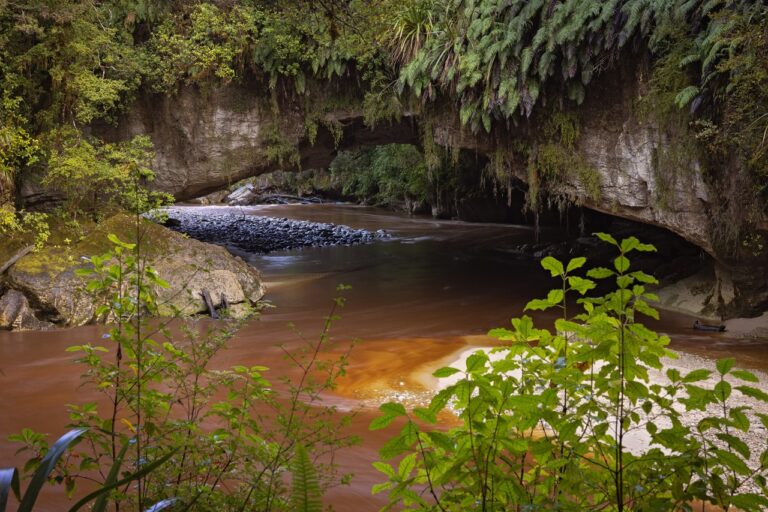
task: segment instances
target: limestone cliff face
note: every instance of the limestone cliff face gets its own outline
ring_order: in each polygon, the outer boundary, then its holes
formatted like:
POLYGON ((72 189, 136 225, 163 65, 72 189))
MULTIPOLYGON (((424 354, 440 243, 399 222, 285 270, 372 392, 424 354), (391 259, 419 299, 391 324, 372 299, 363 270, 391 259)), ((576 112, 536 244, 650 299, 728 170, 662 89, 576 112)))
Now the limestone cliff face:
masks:
MULTIPOLYGON (((748 275, 738 269, 740 262, 733 262, 719 256, 711 237, 711 202, 715 201, 695 163, 685 170, 658 169, 654 162, 664 138, 652 123, 635 114, 637 98, 643 93, 642 71, 632 68, 617 72, 595 84, 580 110, 581 134, 576 148, 596 174, 600 194, 589 193, 577 179, 561 185, 569 196, 588 208, 667 229, 705 250, 716 262, 716 280, 706 308, 722 312, 754 311, 768 303, 768 278, 765 263, 748 275)), ((303 168, 327 167, 338 150, 330 133, 321 128, 313 145, 306 138, 301 108, 282 104, 278 118, 265 105, 266 91, 240 86, 227 86, 205 92, 190 87, 173 96, 143 98, 116 129, 101 129, 101 134, 115 139, 137 134, 150 134, 155 145, 156 188, 174 194, 178 200, 188 199, 224 187, 238 180, 285 167, 274 157, 281 144, 296 147, 303 168), (273 135, 279 131, 282 139, 275 141, 273 135)), ((418 131, 412 118, 398 124, 378 126, 374 131, 364 127, 359 113, 340 111, 324 114, 344 129, 341 147, 398 142, 418 142, 418 131)), ((434 139, 438 144, 466 149, 490 155, 514 138, 524 136, 512 130, 501 137, 476 136, 462 130, 454 113, 446 111, 441 122, 434 123, 434 139)), ((522 181, 527 180, 525 163, 521 162, 512 172, 522 181)))
MULTIPOLYGON (((642 77, 638 79, 639 70, 632 68, 613 72, 609 79, 593 82, 585 102, 579 109, 580 136, 576 148, 587 164, 594 170, 599 186, 599 194, 593 194, 575 177, 561 185, 561 192, 588 208, 624 218, 666 228, 714 255, 713 244, 709 234, 709 194, 699 168, 695 164, 686 169, 655 169, 656 154, 664 143, 664 136, 652 122, 636 114, 638 100, 643 91, 642 77)), ((483 135, 472 135, 461 129, 455 115, 448 114, 435 129, 435 141, 441 145, 465 148, 488 154, 507 147, 514 140, 529 137, 523 128, 511 129, 506 133, 493 139, 483 135)), ((512 162, 512 172, 520 181, 527 181, 527 161, 512 162)))
POLYGON ((340 128, 344 134, 337 145, 331 132, 320 122, 315 140, 311 143, 305 136, 305 121, 302 107, 290 102, 280 105, 278 114, 274 113, 269 101, 270 92, 256 87, 232 85, 206 90, 190 87, 181 89, 175 96, 149 95, 139 100, 117 127, 97 126, 94 131, 109 139, 118 140, 141 134, 151 135, 156 151, 154 166, 157 175, 154 187, 172 194, 179 200, 197 197, 220 189, 245 178, 289 167, 297 167, 292 159, 299 158, 301 168, 325 168, 331 163, 339 149, 361 145, 371 145, 394 142, 418 143, 418 132, 416 124, 408 121, 371 130, 365 128, 359 112, 337 111, 326 114, 324 119, 340 128))

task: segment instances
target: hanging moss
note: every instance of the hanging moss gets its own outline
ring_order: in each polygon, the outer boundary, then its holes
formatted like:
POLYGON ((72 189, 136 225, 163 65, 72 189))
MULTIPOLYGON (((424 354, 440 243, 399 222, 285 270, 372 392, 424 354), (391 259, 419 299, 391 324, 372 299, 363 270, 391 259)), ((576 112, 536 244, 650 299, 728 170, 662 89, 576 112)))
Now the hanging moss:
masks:
POLYGON ((282 133, 277 123, 273 123, 267 132, 266 137, 267 143, 266 150, 266 154, 269 161, 276 163, 283 168, 287 169, 292 167, 297 169, 300 165, 301 159, 297 146, 282 133))
POLYGON ((580 135, 580 131, 578 118, 574 112, 555 111, 547 116, 537 137, 529 151, 527 169, 529 190, 527 197, 528 207, 536 213, 540 208, 542 199, 546 196, 548 204, 562 210, 568 205, 579 201, 582 197, 576 187, 582 188, 588 198, 598 202, 600 196, 600 176, 597 170, 589 165, 579 151, 577 146, 580 135))

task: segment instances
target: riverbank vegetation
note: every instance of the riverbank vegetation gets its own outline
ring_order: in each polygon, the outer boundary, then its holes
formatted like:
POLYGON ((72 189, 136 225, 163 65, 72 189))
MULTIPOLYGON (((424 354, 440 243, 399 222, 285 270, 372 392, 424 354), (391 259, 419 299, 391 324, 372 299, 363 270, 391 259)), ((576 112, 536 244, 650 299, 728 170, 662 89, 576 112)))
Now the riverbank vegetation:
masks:
POLYGON ((685 374, 666 366, 662 358, 675 356, 666 348, 670 339, 643 326, 642 317, 659 318, 651 304, 657 298, 646 288, 657 280, 642 271, 631 271, 630 253, 656 250, 632 237, 619 241, 604 233, 597 235, 618 252, 611 268, 599 267, 583 272, 585 257, 562 262, 548 256, 540 263, 559 284, 544 298, 528 302, 527 311, 554 309, 558 315, 554 330, 537 328, 529 315, 512 319, 510 328, 494 329, 489 333, 502 343, 496 350, 475 352, 467 358, 465 368, 443 367, 433 376, 449 380, 426 407, 407 410, 401 403, 382 404, 382 415, 371 423, 371 429, 384 429, 397 420, 405 420, 399 433, 380 449, 384 460, 398 458, 397 463, 375 462, 385 481, 373 487, 374 493, 387 492, 390 507, 424 511, 495 510, 696 510, 708 503, 725 510, 766 510, 767 502, 768 449, 763 441, 747 444, 747 431, 768 424, 764 409, 768 394, 751 385, 759 380, 751 372, 734 369, 734 359, 719 360, 714 373, 701 368, 685 374), (448 430, 436 427, 438 415, 448 411, 457 414, 462 424, 448 430), (602 281, 615 287, 604 295, 594 293, 602 281), (747 406, 737 396, 755 399, 747 406))
MULTIPOLYGON (((648 68, 655 112, 677 111, 710 184, 728 199, 720 204, 723 222, 715 227, 722 242, 758 244, 753 227, 766 212, 766 144, 768 77, 764 61, 766 8, 762 2, 719 0, 711 2, 626 0, 607 2, 533 2, 394 0, 379 2, 331 0, 319 4, 297 0, 277 3, 254 0, 240 2, 50 1, 5 1, 0 19, 0 178, 3 233, 17 233, 20 223, 40 224, 40 218, 24 219, 29 206, 15 200, 14 185, 35 183, 49 190, 53 204, 64 201, 61 213, 74 218, 119 198, 127 167, 151 161, 151 146, 142 138, 117 144, 100 140, 92 127, 116 122, 142 94, 174 95, 181 87, 193 86, 204 90, 235 81, 263 88, 277 118, 285 102, 306 105, 306 136, 313 141, 323 105, 360 109, 372 125, 410 113, 419 115, 427 126, 454 110, 466 128, 501 140, 511 128, 531 142, 526 151, 538 184, 550 186, 555 194, 573 166, 571 142, 553 144, 544 133, 553 120, 578 110, 593 83, 611 70, 639 60, 648 68), (352 93, 329 99, 321 83, 345 83, 352 93)), ((599 194, 599 184, 579 162, 577 179, 592 194, 599 194)), ((526 203, 535 209, 541 200, 536 188, 526 203)), ((498 161, 494 167, 509 170, 513 162, 498 161)), ((410 183, 423 194, 422 176, 410 183)), ((434 169, 427 153, 425 173, 434 169)), ((425 151, 432 134, 425 131, 425 151)))
MULTIPOLYGON (((194 1, 168 0, 0 0, 0 265, 42 245, 70 245, 112 213, 129 211, 133 216, 174 199, 152 191, 154 147, 147 135, 114 141, 106 135, 143 98, 175 95, 187 87, 205 94, 228 83, 257 88, 271 117, 268 157, 291 171, 300 161, 299 149, 280 130, 287 110, 298 111, 303 140, 314 143, 322 126, 338 149, 344 127, 323 115, 334 109, 359 112, 370 127, 407 117, 420 124, 421 146, 393 145, 340 154, 329 170, 345 195, 380 204, 427 204, 447 217, 469 177, 511 196, 514 179, 529 210, 573 203, 575 183, 583 200, 600 198, 601 178, 578 154, 583 108, 596 85, 611 93, 610 73, 631 70, 633 112, 655 122, 659 145, 653 161, 660 183, 654 206, 663 209, 678 172, 698 171, 713 195, 712 250, 724 259, 742 254, 763 265, 767 247, 764 224, 768 209, 768 10, 764 2, 741 0, 449 0, 194 1), (471 173, 453 137, 436 144, 436 130, 456 125, 456 132, 490 148, 471 173)), ((629 253, 654 249, 632 237, 619 241, 599 235, 619 252, 612 266, 581 273, 585 259, 541 262, 560 285, 544 299, 531 301, 528 309, 560 311, 554 330, 537 328, 528 316, 512 320, 512 328, 491 331, 504 345, 492 353, 473 353, 465 369, 443 368, 435 376, 454 379, 426 407, 409 411, 397 403, 383 405, 375 430, 399 421, 400 433, 385 445, 377 467, 384 475, 374 492, 387 492, 390 506, 414 510, 689 510, 693 502, 751 510, 767 509, 768 450, 745 443, 742 434, 757 424, 768 429, 768 416, 755 407, 733 404, 734 395, 768 404, 752 373, 733 369, 733 359, 718 362, 716 374, 701 369, 685 374, 663 367, 668 339, 642 325, 641 316, 656 318, 648 286, 657 284, 652 276, 631 269, 629 253), (430 427, 442 412, 456 413, 462 425, 447 431, 430 427), (628 445, 628 438, 639 431, 649 440, 639 448, 628 445), (692 411, 700 416, 692 425, 683 418, 692 411), (652 372, 663 372, 664 383, 650 379, 652 372)), ((82 479, 102 488, 93 509, 143 510, 157 504, 182 510, 318 510, 322 491, 351 477, 334 464, 333 452, 356 442, 343 430, 349 420, 318 400, 345 370, 346 357, 328 363, 318 357, 344 299, 336 299, 320 336, 302 352, 286 354, 296 364, 298 380, 266 381, 263 367, 214 368, 212 361, 243 322, 232 317, 215 324, 156 319, 163 280, 142 258, 140 236, 133 245, 114 232, 111 253, 91 257, 82 272, 89 292, 99 297, 98 316, 112 325, 101 342, 71 347, 83 368, 84 385, 101 398, 69 406, 72 432, 51 448, 45 436, 26 429, 15 437, 30 453, 31 490, 49 478, 73 492, 82 479)), ((0 512, 10 492, 18 494, 17 472, 0 473, 0 512)), ((21 497, 29 511, 36 495, 21 497)))
POLYGON ((285 353, 297 370, 270 383, 263 374, 269 369, 260 366, 217 368, 212 361, 222 351, 231 337, 251 316, 234 318, 222 311, 223 318, 216 322, 184 320, 180 312, 166 319, 158 318, 161 309, 168 309, 157 292, 169 286, 147 262, 142 249, 142 223, 137 219, 136 244, 129 244, 110 233, 111 252, 90 258, 90 267, 79 272, 98 305, 97 315, 108 320, 111 326, 98 342, 68 347, 82 368, 83 390, 91 401, 67 405, 70 432, 51 447, 46 435, 26 429, 10 438, 30 457, 20 474, 11 469, 0 473, 0 512, 12 492, 20 499, 20 512, 32 511, 41 486, 48 481, 63 485, 69 497, 84 486, 98 489, 72 504, 73 512, 94 500, 93 510, 220 510, 320 510, 322 491, 349 481, 350 475, 333 462, 336 450, 356 444, 356 438, 344 431, 352 417, 322 403, 321 394, 331 389, 346 367, 346 355, 334 358, 321 357, 330 344, 330 330, 344 304, 344 286, 339 287, 340 296, 332 301, 322 332, 299 349, 285 353), (22 497, 18 480, 25 481, 34 475, 22 497))
MULTIPOLYGON (((632 268, 631 253, 656 250, 632 237, 619 241, 606 234, 596 235, 618 252, 611 268, 599 267, 584 271, 587 261, 582 256, 563 263, 549 256, 540 262, 558 284, 545 298, 528 302, 527 311, 556 310, 554 329, 537 327, 529 315, 511 320, 511 328, 492 329, 489 334, 499 340, 498 348, 469 355, 465 369, 444 366, 433 375, 448 380, 427 406, 407 410, 401 403, 386 403, 369 428, 379 430, 397 423, 400 430, 381 447, 382 462, 373 463, 383 478, 371 491, 387 494, 388 506, 416 510, 691 510, 696 503, 751 510, 768 510, 768 451, 763 440, 756 443, 746 433, 768 423, 764 408, 768 400, 754 373, 734 368, 734 359, 718 360, 715 373, 701 368, 685 373, 667 365, 669 338, 646 327, 641 318, 658 318, 648 287, 658 283, 653 276, 632 268), (455 414, 460 426, 446 428, 437 418, 455 414)), ((355 477, 334 463, 334 452, 357 441, 345 431, 351 417, 322 402, 347 367, 348 350, 338 359, 320 355, 331 345, 330 330, 346 300, 335 298, 319 337, 297 352, 285 352, 297 370, 272 384, 261 366, 218 369, 212 361, 246 319, 224 318, 217 322, 158 319, 158 290, 167 284, 141 257, 141 236, 131 245, 110 234, 111 252, 90 258, 91 267, 80 272, 112 325, 99 342, 69 347, 83 368, 83 386, 96 400, 68 405, 71 431, 51 447, 43 434, 27 429, 11 437, 30 457, 21 474, 14 470, 0 471, 0 511, 12 493, 21 501, 20 511, 31 511, 45 481, 61 484, 73 499, 73 512, 92 502, 95 511, 110 505, 122 510, 321 510, 323 491, 355 477), (97 489, 82 496, 81 484, 97 489)))

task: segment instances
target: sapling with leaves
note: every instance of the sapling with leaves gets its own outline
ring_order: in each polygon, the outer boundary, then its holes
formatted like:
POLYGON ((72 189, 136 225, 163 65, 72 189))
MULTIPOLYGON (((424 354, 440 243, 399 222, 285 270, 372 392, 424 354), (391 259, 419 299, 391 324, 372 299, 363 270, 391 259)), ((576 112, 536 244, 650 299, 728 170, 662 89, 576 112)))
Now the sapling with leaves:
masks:
MULTIPOLYGON (((158 317, 159 305, 156 291, 166 284, 142 258, 140 243, 127 243, 110 234, 113 250, 90 259, 90 266, 79 273, 89 279, 87 291, 98 298, 96 315, 112 323, 101 344, 84 344, 68 348, 85 367, 83 384, 102 399, 69 407, 71 427, 84 428, 81 443, 56 465, 55 478, 66 483, 71 494, 79 480, 96 481, 104 491, 95 503, 100 507, 110 502, 116 510, 143 510, 151 505, 155 510, 172 506, 184 510, 290 510, 292 491, 287 485, 292 471, 305 468, 308 457, 315 473, 295 473, 306 483, 308 504, 316 503, 318 494, 331 485, 349 480, 332 462, 335 450, 356 441, 341 430, 349 420, 321 402, 321 394, 332 386, 346 365, 346 356, 327 362, 321 355, 328 348, 332 322, 338 318, 335 311, 345 303, 343 298, 336 299, 319 338, 308 344, 305 350, 285 352, 302 372, 298 382, 287 378, 282 386, 273 386, 264 376, 264 366, 238 366, 223 370, 212 369, 212 361, 247 319, 224 318, 218 321, 158 317), (136 477, 125 480, 126 468, 135 469, 136 477)), ((48 448, 44 436, 27 429, 14 438, 34 454, 26 469, 35 470, 48 448)))
MULTIPOLYGON (((406 510, 642 510, 688 510, 695 501, 755 510, 768 505, 764 493, 767 456, 752 464, 748 448, 733 432, 750 424, 748 410, 728 405, 731 388, 724 377, 755 381, 754 375, 741 369, 729 374, 733 362, 717 363, 722 379, 711 390, 694 384, 710 375, 698 369, 684 375, 674 368, 667 369, 665 381, 652 378, 652 373, 664 371, 663 357, 676 357, 667 347, 670 340, 641 324, 641 316, 658 319, 658 312, 649 304, 658 298, 646 288, 658 281, 642 271, 631 269, 630 252, 656 250, 632 236, 619 242, 606 233, 596 235, 618 252, 611 268, 598 267, 576 276, 587 260, 575 257, 566 264, 548 256, 541 264, 559 283, 545 298, 529 301, 526 310, 556 309, 560 313, 553 330, 537 328, 530 317, 514 318, 510 329, 495 329, 488 333, 504 344, 489 351, 477 351, 467 358, 465 370, 447 367, 435 371, 436 378, 461 377, 436 394, 428 407, 409 410, 393 402, 381 406, 382 416, 372 422, 371 429, 385 428, 396 420, 405 421, 398 435, 389 440, 380 452, 384 460, 403 455, 398 464, 374 463, 387 479, 373 488, 373 493, 388 491, 390 506, 404 506, 406 510), (447 410, 457 415, 462 425, 451 429, 424 428, 437 423, 437 414, 447 410), (712 412, 708 405, 717 405, 716 413, 691 426, 684 418, 685 411, 700 409, 712 412), (613 289, 602 295, 593 295, 599 280, 613 283, 613 289), (629 444, 642 431, 649 438, 644 446, 629 444)), ((756 388, 737 386, 742 394, 768 404, 768 395, 756 388)), ((752 411, 765 425, 768 416, 752 411)))

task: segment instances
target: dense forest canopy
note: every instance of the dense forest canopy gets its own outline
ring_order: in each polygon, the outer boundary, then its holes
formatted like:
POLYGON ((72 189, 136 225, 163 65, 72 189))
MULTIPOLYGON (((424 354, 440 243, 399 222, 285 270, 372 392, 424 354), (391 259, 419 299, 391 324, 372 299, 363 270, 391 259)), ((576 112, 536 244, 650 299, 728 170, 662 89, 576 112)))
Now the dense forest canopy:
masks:
POLYGON ((651 89, 652 109, 662 120, 682 125, 701 150, 701 159, 716 178, 721 169, 739 169, 741 192, 755 208, 740 209, 740 216, 763 215, 768 186, 768 61, 768 8, 764 2, 740 0, 452 0, 444 3, 431 0, 214 1, 146 0, 1 0, 0 9, 0 185, 4 198, 0 223, 6 231, 20 228, 25 219, 13 207, 13 185, 24 172, 38 172, 44 184, 62 191, 73 200, 64 208, 74 216, 106 202, 96 191, 122 189, 136 170, 143 179, 150 179, 151 145, 143 138, 109 145, 88 134, 93 122, 115 122, 140 93, 174 94, 183 85, 206 87, 237 80, 261 84, 275 96, 311 96, 310 84, 342 78, 358 84, 368 122, 380 122, 406 111, 428 111, 431 104, 452 104, 469 130, 493 132, 495 126, 512 126, 526 122, 538 108, 555 115, 578 106, 589 93, 590 82, 625 59, 649 58, 652 63, 651 89), (67 189, 85 186, 92 189, 83 194, 67 194, 67 189))

